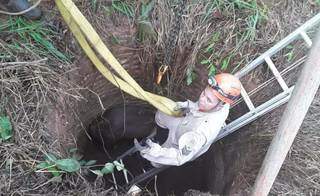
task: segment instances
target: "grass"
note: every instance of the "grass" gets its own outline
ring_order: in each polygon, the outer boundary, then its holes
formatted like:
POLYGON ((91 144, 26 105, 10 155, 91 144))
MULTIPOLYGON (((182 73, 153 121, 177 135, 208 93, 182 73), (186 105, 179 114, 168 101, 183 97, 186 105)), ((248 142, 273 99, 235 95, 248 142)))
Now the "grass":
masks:
MULTIPOLYGON (((4 34, 10 35, 12 37, 11 41, 7 42, 7 47, 11 50, 15 50, 19 51, 27 49, 27 50, 31 51, 35 54, 41 58, 46 58, 51 56, 58 60, 62 62, 70 62, 71 56, 62 52, 53 44, 54 42, 53 37, 57 36, 57 33, 52 30, 40 22, 32 22, 26 20, 21 17, 10 17, 9 20, 0 26, 0 32, 4 34)), ((8 57, 8 54, 0 54, 4 57, 8 57)))
MULTIPOLYGON (((110 6, 103 6, 103 8, 107 16, 112 16, 112 14, 117 13, 123 15, 127 17, 131 20, 136 20, 137 30, 136 36, 136 40, 140 42, 144 42, 146 40, 156 40, 157 33, 155 32, 154 28, 151 23, 149 17, 154 7, 155 0, 147 1, 140 1, 140 4, 136 3, 133 3, 129 1, 124 1, 114 0, 110 6), (136 10, 137 9, 140 11, 136 12, 136 10), (135 14, 138 13, 138 15, 135 14), (140 5, 139 7, 137 6, 140 5)), ((93 10, 96 6, 95 3, 94 5, 93 3, 93 10)))
MULTIPOLYGON (((113 0, 111 5, 109 6, 103 6, 103 8, 108 16, 112 15, 114 13, 119 13, 126 16, 131 19, 133 19, 135 16, 135 4, 131 2, 117 0, 113 0)), ((97 2, 96 0, 92 0, 92 7, 95 12, 98 8, 97 7, 97 2)))
MULTIPOLYGON (((239 67, 239 62, 243 60, 235 60, 239 55, 237 54, 241 53, 252 45, 257 38, 258 33, 257 32, 258 26, 267 19, 266 14, 266 9, 263 5, 259 5, 256 0, 245 1, 241 0, 207 0, 203 9, 205 11, 200 15, 202 20, 199 20, 199 26, 207 26, 208 29, 204 33, 209 34, 198 41, 201 48, 200 52, 195 52, 197 56, 191 63, 195 65, 190 65, 188 69, 191 67, 195 68, 197 61, 201 64, 207 66, 208 75, 213 75, 219 72, 227 71, 229 67, 239 67), (222 29, 213 28, 210 32, 209 25, 218 25, 211 21, 215 20, 222 22, 223 24, 225 20, 229 26, 224 25, 224 27, 231 28, 231 32, 227 32, 222 29), (236 44, 226 49, 226 40, 232 41, 229 39, 235 39, 236 44)), ((190 70, 186 72, 187 83, 190 84, 191 79, 190 78, 190 70)))
POLYGON ((119 12, 124 15, 128 17, 133 18, 135 15, 135 5, 131 3, 129 3, 122 1, 112 1, 112 7, 115 11, 119 12))
POLYGON ((138 28, 137 33, 137 40, 141 42, 142 42, 148 39, 151 40, 156 41, 157 35, 156 31, 155 31, 153 26, 150 21, 149 17, 154 7, 154 1, 149 1, 151 2, 142 2, 141 5, 140 10, 140 14, 137 20, 137 24, 138 28))
MULTIPOLYGON (((66 52, 61 50, 57 45, 61 35, 45 22, 36 22, 28 21, 20 17, 8 17, 7 21, 0 24, 0 116, 0 128, 2 132, 0 142, 0 169, 1 179, 6 181, 0 189, 1 194, 9 195, 14 192, 21 194, 21 190, 25 190, 31 188, 44 194, 49 191, 41 191, 42 184, 52 183, 45 173, 35 173, 34 169, 42 154, 49 152, 62 156, 57 147, 53 145, 56 141, 54 133, 49 132, 46 124, 45 116, 53 103, 61 103, 61 96, 70 95, 70 98, 77 94, 76 86, 68 81, 65 75, 65 71, 70 71, 70 67, 71 56, 66 52), (33 183, 32 188, 25 183, 33 183), (23 176, 27 176, 28 180, 24 179, 23 176)), ((60 46, 65 43, 59 43, 60 46)))

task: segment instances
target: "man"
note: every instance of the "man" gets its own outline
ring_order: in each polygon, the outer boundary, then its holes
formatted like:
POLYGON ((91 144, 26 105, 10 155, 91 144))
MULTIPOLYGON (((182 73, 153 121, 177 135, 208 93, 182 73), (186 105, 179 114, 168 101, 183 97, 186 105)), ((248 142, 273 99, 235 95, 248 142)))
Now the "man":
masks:
POLYGON ((238 78, 230 74, 224 73, 209 78, 209 84, 202 92, 197 103, 189 101, 177 103, 182 108, 186 108, 189 110, 184 117, 173 117, 158 111, 155 117, 156 123, 163 128, 169 129, 168 138, 162 146, 149 140, 146 141, 146 145, 141 147, 135 139, 135 145, 139 150, 142 157, 150 161, 154 167, 159 167, 163 165, 172 165, 179 166, 187 162, 195 159, 207 151, 214 141, 225 122, 229 112, 230 104, 240 96, 241 84, 238 78))
MULTIPOLYGON (((22 12, 30 8, 31 6, 28 0, 1 0, 0 4, 5 7, 6 7, 8 11, 0 11, 0 13, 8 14, 10 15, 18 12, 22 12)), ((41 19, 40 18, 42 14, 41 10, 38 8, 36 7, 32 9, 23 14, 26 18, 34 20, 39 19, 41 19)))

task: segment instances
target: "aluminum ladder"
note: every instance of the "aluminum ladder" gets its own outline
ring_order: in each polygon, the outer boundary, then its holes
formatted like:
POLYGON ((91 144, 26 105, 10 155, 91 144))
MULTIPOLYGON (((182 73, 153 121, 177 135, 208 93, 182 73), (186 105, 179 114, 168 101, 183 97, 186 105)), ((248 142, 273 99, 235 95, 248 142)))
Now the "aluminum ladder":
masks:
POLYGON ((238 72, 235 75, 240 78, 246 75, 253 70, 265 62, 272 72, 274 77, 282 88, 282 92, 257 107, 255 107, 246 90, 242 86, 241 91, 241 96, 249 110, 247 113, 227 124, 220 132, 218 136, 215 141, 221 139, 253 121, 265 114, 288 102, 288 101, 291 96, 294 86, 289 87, 284 80, 280 73, 271 59, 271 57, 279 51, 284 48, 297 39, 302 38, 308 47, 311 48, 312 44, 311 38, 307 35, 306 31, 310 29, 316 25, 320 23, 320 12, 316 15, 275 45, 238 72))

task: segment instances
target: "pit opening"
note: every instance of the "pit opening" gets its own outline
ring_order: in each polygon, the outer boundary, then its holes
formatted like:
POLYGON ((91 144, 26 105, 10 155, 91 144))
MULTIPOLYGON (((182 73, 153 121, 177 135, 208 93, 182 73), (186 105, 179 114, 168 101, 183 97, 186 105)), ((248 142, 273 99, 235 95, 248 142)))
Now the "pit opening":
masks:
MULTIPOLYGON (((100 116, 89 125, 88 130, 91 140, 84 133, 80 136, 82 139, 81 150, 86 160, 97 160, 97 165, 101 165, 114 160, 128 149, 133 147, 133 138, 142 139, 149 135, 155 126, 154 119, 154 112, 148 106, 130 105, 118 105, 109 109, 101 116, 100 116), (127 117, 123 118, 124 114, 127 117)), ((185 164, 179 167, 172 167, 158 174, 155 183, 155 178, 150 178, 139 185, 145 190, 153 190, 157 189, 159 195, 166 195, 170 194, 181 195, 190 189, 200 190, 202 192, 209 192, 219 194, 223 194, 225 183, 224 169, 228 166, 223 160, 222 147, 221 143, 217 143, 210 148, 205 154, 194 161, 185 164)), ((143 160, 137 153, 124 159, 125 168, 129 171, 130 175, 135 175, 142 174, 142 169, 147 167, 148 161, 143 160)), ((122 172, 116 172, 117 183, 120 185, 125 183, 122 172)), ((110 175, 106 181, 106 185, 112 185, 112 179, 110 175)), ((94 175, 90 175, 91 180, 95 179, 94 175)))

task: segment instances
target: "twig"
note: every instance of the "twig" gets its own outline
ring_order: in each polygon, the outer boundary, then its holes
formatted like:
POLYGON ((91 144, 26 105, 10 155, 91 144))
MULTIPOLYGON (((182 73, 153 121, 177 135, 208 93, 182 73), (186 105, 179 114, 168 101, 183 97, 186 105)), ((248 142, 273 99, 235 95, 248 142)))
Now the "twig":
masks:
POLYGON ((17 65, 32 64, 38 64, 44 62, 48 60, 48 58, 44 58, 39 60, 34 61, 18 62, 10 62, 0 63, 0 67, 1 66, 17 65))

